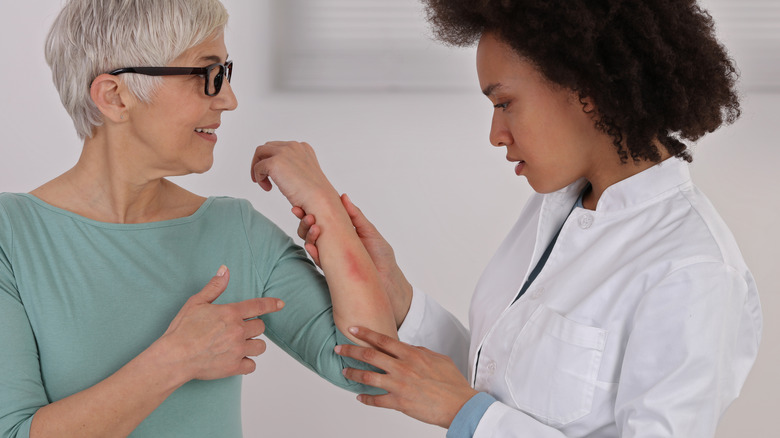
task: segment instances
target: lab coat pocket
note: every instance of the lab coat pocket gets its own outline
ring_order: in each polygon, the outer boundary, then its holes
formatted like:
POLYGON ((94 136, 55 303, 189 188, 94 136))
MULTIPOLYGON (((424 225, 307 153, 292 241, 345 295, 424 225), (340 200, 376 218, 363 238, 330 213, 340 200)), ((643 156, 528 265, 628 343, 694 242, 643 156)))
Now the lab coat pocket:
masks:
POLYGON ((508 389, 517 408, 553 427, 563 426, 590 413, 593 401, 598 373, 606 340, 607 330, 583 325, 570 320, 544 306, 540 306, 533 314, 516 339, 512 348, 505 377, 508 389))

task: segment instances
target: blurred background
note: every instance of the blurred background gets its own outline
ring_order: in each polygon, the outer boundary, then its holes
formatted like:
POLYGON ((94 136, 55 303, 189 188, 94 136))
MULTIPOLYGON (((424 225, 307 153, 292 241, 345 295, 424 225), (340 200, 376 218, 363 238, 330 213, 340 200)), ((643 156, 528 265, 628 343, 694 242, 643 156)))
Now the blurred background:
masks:
MULTIPOLYGON (((214 167, 206 174, 179 178, 175 181, 202 195, 227 195, 249 199, 255 207, 293 236, 297 223, 286 200, 277 192, 265 193, 249 180, 249 165, 255 146, 270 140, 299 140, 311 143, 336 188, 349 194, 394 246, 399 262, 415 287, 430 293, 465 323, 472 289, 486 263, 514 221, 531 191, 524 179, 516 177, 502 150, 488 144, 491 105, 479 92, 474 64, 474 49, 450 49, 430 40, 421 6, 414 0, 223 0, 231 16, 225 42, 236 65, 232 84, 240 102, 238 111, 224 114, 214 167)), ((780 197, 772 187, 780 157, 774 130, 780 119, 780 3, 773 0, 705 0, 700 3, 715 16, 718 32, 742 71, 743 116, 735 125, 726 127, 700 141, 694 148, 693 180, 709 196, 731 228, 759 284, 765 323, 761 352, 741 396, 724 415, 717 438, 766 437, 767 426, 780 402, 780 352, 780 295, 777 269, 780 258, 780 234, 774 220, 780 213, 780 197)), ((0 146, 0 191, 27 192, 74 165, 82 147, 53 86, 43 56, 43 41, 63 0, 30 0, 23 2, 4 1, 0 22, 0 45, 6 64, 0 71, 0 119, 6 124, 0 146)), ((395 412, 362 406, 351 394, 327 384, 273 346, 258 361, 258 371, 244 379, 244 432, 246 437, 444 437, 445 430, 422 424, 395 412)))

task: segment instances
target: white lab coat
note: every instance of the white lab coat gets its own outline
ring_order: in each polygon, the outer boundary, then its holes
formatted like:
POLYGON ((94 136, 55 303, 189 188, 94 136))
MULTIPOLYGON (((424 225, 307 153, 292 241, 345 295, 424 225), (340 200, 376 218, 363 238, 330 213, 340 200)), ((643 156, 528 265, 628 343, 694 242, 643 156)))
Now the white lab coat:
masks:
POLYGON ((583 180, 553 194, 533 196, 482 275, 472 299, 469 319, 471 330, 469 354, 465 354, 468 335, 456 319, 423 293, 415 292, 411 309, 399 333, 404 341, 451 355, 466 370, 474 388, 492 394, 498 401, 487 410, 476 430, 474 437, 712 437, 721 414, 737 396, 756 357, 762 326, 760 306, 755 283, 730 232, 705 196, 691 182, 687 164, 674 157, 606 189, 594 211, 576 208, 566 217, 584 185, 583 180), (512 301, 564 219, 563 229, 545 266, 528 291, 513 305, 512 301))

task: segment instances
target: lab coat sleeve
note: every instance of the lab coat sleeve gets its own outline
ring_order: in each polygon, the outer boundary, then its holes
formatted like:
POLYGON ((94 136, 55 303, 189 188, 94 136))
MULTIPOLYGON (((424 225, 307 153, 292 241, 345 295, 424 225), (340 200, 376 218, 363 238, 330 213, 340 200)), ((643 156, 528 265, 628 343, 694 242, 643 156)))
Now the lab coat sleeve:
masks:
POLYGON ((416 288, 413 292, 412 303, 405 319, 398 331, 400 340, 411 345, 423 346, 435 352, 449 356, 454 362, 463 375, 467 377, 469 341, 469 332, 456 317, 446 310, 432 298, 416 288))
POLYGON ((560 431, 544 424, 524 413, 499 402, 495 402, 488 409, 483 416, 473 435, 474 438, 565 438, 565 435, 560 431))
POLYGON ((757 295, 750 285, 751 277, 719 262, 695 263, 675 270, 645 294, 637 309, 627 342, 615 407, 616 422, 621 437, 713 437, 721 415, 738 394, 756 357, 761 331, 761 318, 757 295))

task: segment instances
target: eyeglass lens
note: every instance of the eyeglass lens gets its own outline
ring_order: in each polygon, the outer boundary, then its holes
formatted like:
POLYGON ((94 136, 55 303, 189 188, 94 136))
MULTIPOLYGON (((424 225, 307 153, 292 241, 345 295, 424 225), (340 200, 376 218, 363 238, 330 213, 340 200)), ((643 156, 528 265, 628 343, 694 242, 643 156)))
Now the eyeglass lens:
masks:
POLYGON ((227 73, 227 80, 230 81, 232 74, 232 63, 227 63, 227 72, 224 71, 226 69, 224 65, 220 64, 213 65, 208 68, 207 73, 208 77, 206 79, 206 94, 210 96, 214 96, 218 94, 222 88, 223 82, 227 73))

